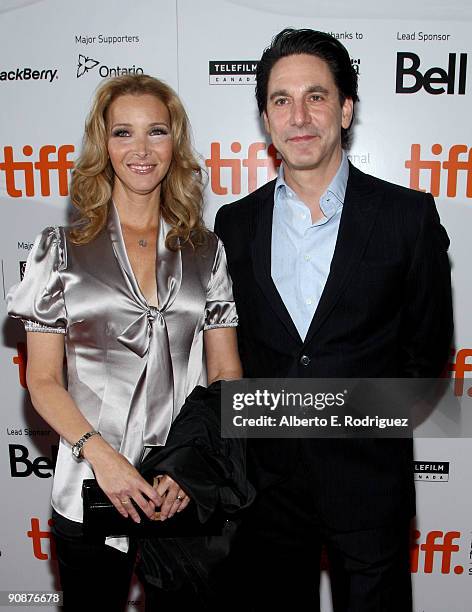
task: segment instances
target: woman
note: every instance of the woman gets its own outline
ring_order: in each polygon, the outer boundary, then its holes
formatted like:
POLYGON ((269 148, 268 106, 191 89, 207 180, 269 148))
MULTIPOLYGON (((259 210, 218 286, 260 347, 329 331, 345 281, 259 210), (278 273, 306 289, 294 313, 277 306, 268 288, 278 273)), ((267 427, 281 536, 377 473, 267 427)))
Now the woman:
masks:
POLYGON ((94 476, 119 513, 139 523, 133 500, 149 518, 159 506, 163 520, 185 509, 190 499, 170 477, 161 478, 156 491, 136 471, 144 446, 164 445, 171 424, 187 396, 196 384, 241 377, 234 327, 237 321, 222 243, 202 226, 202 185, 200 169, 192 154, 187 116, 176 94, 165 84, 144 74, 109 79, 98 90, 86 125, 82 153, 72 174, 71 199, 80 212, 81 222, 72 229, 46 228, 35 242, 22 283, 9 292, 9 315, 23 319, 27 333, 28 359, 27 382, 34 407, 61 437, 52 494, 58 562, 66 609, 83 606, 88 592, 97 608, 120 610, 125 606, 135 551, 122 539, 111 539, 104 546, 92 545, 82 538, 82 479, 94 476), (64 350, 67 361, 67 390, 63 378, 64 350))

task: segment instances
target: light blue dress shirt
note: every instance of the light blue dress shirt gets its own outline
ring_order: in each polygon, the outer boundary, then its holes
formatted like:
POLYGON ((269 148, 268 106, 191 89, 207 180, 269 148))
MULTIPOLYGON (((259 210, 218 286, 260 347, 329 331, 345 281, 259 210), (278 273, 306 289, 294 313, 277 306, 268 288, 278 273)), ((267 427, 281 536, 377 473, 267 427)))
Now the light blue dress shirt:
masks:
POLYGON ((335 176, 320 200, 320 206, 324 217, 313 224, 309 208, 284 181, 283 165, 280 166, 275 187, 271 250, 271 275, 277 289, 302 339, 305 338, 327 280, 336 243, 349 172, 347 157, 343 150, 342 161, 335 176))

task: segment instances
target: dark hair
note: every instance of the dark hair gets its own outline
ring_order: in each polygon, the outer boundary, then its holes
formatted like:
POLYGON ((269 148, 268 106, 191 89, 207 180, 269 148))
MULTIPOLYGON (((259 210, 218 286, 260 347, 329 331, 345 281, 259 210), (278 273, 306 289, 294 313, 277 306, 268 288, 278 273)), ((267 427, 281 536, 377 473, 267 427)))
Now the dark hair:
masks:
MULTIPOLYGON (((279 59, 293 55, 307 54, 315 56, 326 62, 331 72, 339 93, 340 104, 343 105, 346 98, 351 98, 354 106, 358 99, 357 91, 358 83, 357 74, 352 66, 349 54, 345 47, 334 37, 326 33, 309 29, 301 29, 285 28, 272 39, 270 46, 265 49, 259 62, 256 73, 256 86, 255 93, 260 115, 266 110, 268 82, 272 68, 279 59)), ((349 129, 342 128, 341 139, 344 148, 349 142, 349 129)))

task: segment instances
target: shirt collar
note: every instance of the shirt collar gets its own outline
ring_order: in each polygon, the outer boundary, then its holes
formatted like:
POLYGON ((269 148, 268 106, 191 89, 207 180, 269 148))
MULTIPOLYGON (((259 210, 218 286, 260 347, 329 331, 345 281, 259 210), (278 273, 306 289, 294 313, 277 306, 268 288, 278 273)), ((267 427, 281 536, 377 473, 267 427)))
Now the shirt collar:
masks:
MULTIPOLYGON (((343 206, 346 191, 349 173, 349 165, 347 155, 343 149, 341 163, 334 177, 320 200, 320 206, 325 216, 329 218, 339 210, 343 206)), ((283 163, 279 167, 275 187, 275 201, 286 200, 285 196, 289 193, 294 193, 285 181, 284 176, 283 163)))

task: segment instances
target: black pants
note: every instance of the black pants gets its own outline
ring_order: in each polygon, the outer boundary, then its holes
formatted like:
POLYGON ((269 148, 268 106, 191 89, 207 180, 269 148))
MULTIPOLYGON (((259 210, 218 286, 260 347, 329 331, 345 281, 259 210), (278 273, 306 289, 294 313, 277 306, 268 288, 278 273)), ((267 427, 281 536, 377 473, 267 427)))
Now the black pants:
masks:
POLYGON ((335 532, 323 523, 317 512, 315 496, 307 484, 307 465, 301 461, 294 473, 284 482, 261 492, 240 528, 228 561, 219 576, 220 600, 225 609, 240 612, 260 610, 281 611, 301 609, 311 612, 319 611, 319 571, 322 545, 327 547, 333 596, 334 612, 411 612, 412 608, 409 560, 409 521, 402 519, 398 524, 372 529, 348 532, 335 532))
POLYGON ((140 540, 140 562, 137 567, 139 577, 144 587, 146 598, 146 612, 153 612, 174 608, 196 612, 206 612, 224 609, 218 600, 219 591, 215 590, 213 575, 228 556, 237 526, 235 522, 226 522, 221 535, 155 539, 151 538, 140 540))
POLYGON ((103 543, 88 542, 82 535, 81 524, 70 521, 53 511, 54 526, 53 532, 55 539, 60 578, 64 599, 64 608, 66 612, 83 611, 84 609, 107 610, 119 612, 127 609, 128 594, 136 553, 136 545, 130 544, 130 550, 126 554, 103 543))

